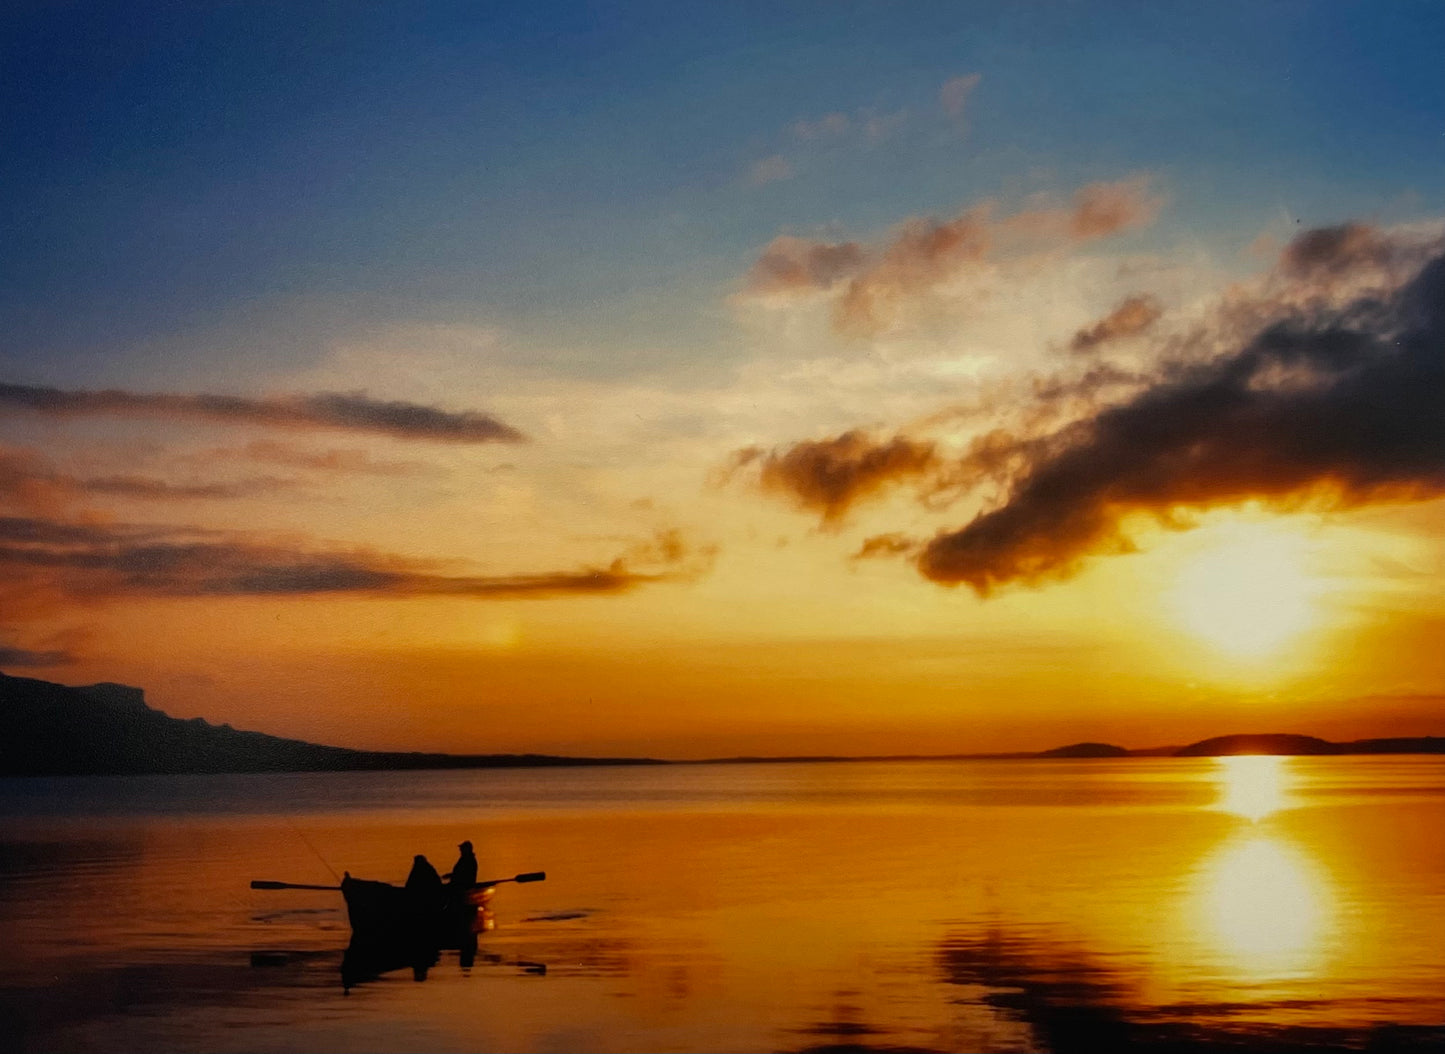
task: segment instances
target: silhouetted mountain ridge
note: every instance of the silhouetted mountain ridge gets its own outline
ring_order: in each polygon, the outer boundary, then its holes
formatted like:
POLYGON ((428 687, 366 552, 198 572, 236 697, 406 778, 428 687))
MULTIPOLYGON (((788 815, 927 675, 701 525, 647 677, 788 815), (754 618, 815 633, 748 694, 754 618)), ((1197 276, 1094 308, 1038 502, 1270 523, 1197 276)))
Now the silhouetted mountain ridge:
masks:
POLYGON ((0 775, 47 775, 413 769, 640 764, 657 764, 654 759, 565 757, 533 754, 456 755, 435 753, 368 751, 322 745, 210 724, 202 718, 176 719, 146 705, 142 689, 110 683, 73 687, 0 673, 0 775))

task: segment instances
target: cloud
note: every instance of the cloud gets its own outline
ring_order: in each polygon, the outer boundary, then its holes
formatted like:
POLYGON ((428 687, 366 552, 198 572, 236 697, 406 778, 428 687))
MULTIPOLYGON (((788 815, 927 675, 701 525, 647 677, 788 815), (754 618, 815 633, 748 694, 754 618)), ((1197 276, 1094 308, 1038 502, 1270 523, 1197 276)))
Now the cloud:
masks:
POLYGON ((1070 346, 1076 352, 1091 351, 1103 344, 1139 334, 1154 324, 1162 316, 1162 309, 1157 299, 1148 295, 1135 295, 1124 299, 1106 316, 1091 326, 1081 329, 1075 333, 1070 346))
POLYGON ((791 497, 799 506, 820 513, 826 524, 840 520, 854 503, 903 480, 924 475, 938 466, 938 455, 932 443, 916 441, 901 435, 879 440, 862 431, 852 431, 833 438, 801 442, 779 450, 767 451, 754 447, 734 454, 733 471, 754 464, 758 465, 758 482, 763 489, 791 497))
POLYGON ((775 238, 765 249, 745 279, 745 294, 755 296, 788 295, 826 290, 861 269, 865 261, 865 249, 857 242, 829 243, 784 235, 775 238))
POLYGON ((914 218, 899 225, 878 245, 868 246, 855 242, 825 242, 790 236, 778 237, 766 247, 744 281, 743 297, 778 303, 821 295, 835 296, 833 321, 836 331, 866 336, 875 334, 903 320, 909 307, 971 273, 979 273, 1000 255, 1022 256, 1074 246, 1152 223, 1163 203, 1145 176, 1125 180, 1091 184, 1079 189, 1067 204, 1044 201, 1010 214, 999 215, 995 202, 978 204, 948 219, 914 218))
POLYGON ((882 111, 872 107, 862 107, 851 113, 836 111, 825 114, 815 120, 799 119, 790 126, 789 131, 797 142, 815 148, 832 146, 845 142, 859 142, 871 146, 888 139, 906 125, 910 116, 908 110, 882 111))
POLYGON ((943 83, 939 92, 939 103, 947 115, 954 120, 961 118, 965 110, 966 105, 975 89, 981 80, 981 75, 976 73, 951 78, 943 83))
POLYGON ((1391 263, 1397 255, 1396 245, 1376 228, 1358 223, 1309 230, 1296 237, 1281 253, 1280 268, 1286 275, 1298 278, 1315 278, 1340 275, 1357 270, 1363 266, 1378 267, 1391 263))
POLYGON ((754 186, 760 186, 793 178, 796 173, 793 163, 781 154, 775 154, 754 163, 749 170, 749 182, 754 186))
MULTIPOLYGON (((1445 256, 1436 256, 1403 286, 1386 295, 1366 295, 1338 304, 1319 301, 1287 310, 1231 352, 1208 362, 1166 366, 1147 389, 1033 444, 1003 503, 959 529, 936 535, 917 559, 922 574, 940 583, 966 583, 983 596, 1010 582, 1034 583, 1071 574, 1088 556, 1133 549, 1124 521, 1142 513, 1170 526, 1186 525, 1189 511, 1259 501, 1287 508, 1306 504, 1341 509, 1369 503, 1424 500, 1445 494, 1445 256)), ((1378 256, 1359 235, 1336 229, 1300 235, 1281 258, 1285 272, 1310 275, 1373 265, 1378 256)))
POLYGON ((918 541, 900 533, 891 532, 867 537, 853 555, 853 559, 865 559, 906 555, 916 552, 921 545, 918 541))
POLYGON ((796 139, 806 142, 842 137, 851 130, 853 123, 848 114, 841 112, 832 112, 812 121, 801 118, 790 127, 796 139))
POLYGON ((0 406, 54 416, 106 415, 171 419, 192 419, 304 429, 330 429, 379 434, 399 438, 463 443, 524 441, 522 433, 478 411, 450 411, 410 402, 375 400, 361 393, 326 393, 255 398, 208 394, 138 393, 119 390, 73 390, 0 383, 0 406))
POLYGON ((495 599, 619 593, 646 584, 689 577, 701 572, 709 554, 690 550, 675 533, 666 533, 601 567, 489 576, 444 573, 436 565, 366 550, 330 551, 267 543, 225 532, 159 526, 77 523, 34 517, 0 517, 0 570, 9 583, 26 582, 45 591, 90 598, 137 597, 199 597, 354 595, 379 597, 452 596, 495 599))
POLYGON ((0 640, 0 667, 17 668, 39 668, 65 665, 74 661, 73 656, 62 650, 34 650, 6 644, 0 640))
POLYGON ((0 447, 0 502, 14 503, 26 508, 51 507, 58 500, 95 495, 152 500, 233 499, 271 493, 292 486, 291 481, 267 477, 228 482, 177 483, 155 478, 133 475, 86 477, 61 472, 33 451, 0 447))
POLYGON ((366 451, 357 449, 345 449, 309 450, 269 440, 257 440, 238 450, 213 450, 201 460, 208 462, 220 459, 238 458, 292 468, 363 475, 390 476, 414 475, 438 472, 437 468, 422 462, 378 460, 366 451))

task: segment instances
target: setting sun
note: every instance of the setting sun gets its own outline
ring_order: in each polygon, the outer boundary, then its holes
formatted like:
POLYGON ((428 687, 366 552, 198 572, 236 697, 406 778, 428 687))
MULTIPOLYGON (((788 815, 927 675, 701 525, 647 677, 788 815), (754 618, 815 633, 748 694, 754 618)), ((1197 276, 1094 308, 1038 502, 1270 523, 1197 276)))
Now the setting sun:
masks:
POLYGON ((1307 630, 1316 622, 1319 584, 1310 573, 1306 540, 1298 534, 1265 525, 1238 524, 1222 532, 1217 543, 1194 556, 1180 573, 1170 599, 1177 618, 1187 630, 1219 650, 1239 658, 1256 659, 1270 656, 1307 630))

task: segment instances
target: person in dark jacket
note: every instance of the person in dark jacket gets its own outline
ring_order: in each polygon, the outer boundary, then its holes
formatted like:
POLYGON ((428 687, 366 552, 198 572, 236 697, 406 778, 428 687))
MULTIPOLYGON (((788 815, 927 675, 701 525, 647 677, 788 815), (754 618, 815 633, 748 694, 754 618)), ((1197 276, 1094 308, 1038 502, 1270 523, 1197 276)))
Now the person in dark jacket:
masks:
POLYGON ((442 879, 424 855, 419 854, 414 857, 413 866, 404 886, 406 897, 415 911, 430 911, 439 908, 442 900, 443 888, 442 879))
POLYGON ((478 868, 471 841, 464 841, 458 846, 460 853, 459 859, 448 875, 449 890, 456 894, 466 893, 477 880, 478 868))

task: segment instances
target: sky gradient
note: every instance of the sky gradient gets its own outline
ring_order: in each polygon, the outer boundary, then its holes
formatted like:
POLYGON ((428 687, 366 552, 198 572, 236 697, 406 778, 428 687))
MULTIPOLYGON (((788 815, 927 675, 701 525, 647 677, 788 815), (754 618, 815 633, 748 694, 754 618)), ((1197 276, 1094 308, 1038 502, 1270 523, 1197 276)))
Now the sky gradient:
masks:
POLYGON ((1445 80, 1445 11, 1438 3, 731 5, 204 4, 12 4, 0 20, 0 670, 58 680, 132 682, 169 713, 354 747, 700 756, 1034 750, 1085 738, 1149 747, 1233 731, 1296 731, 1336 738, 1445 731, 1445 80))

